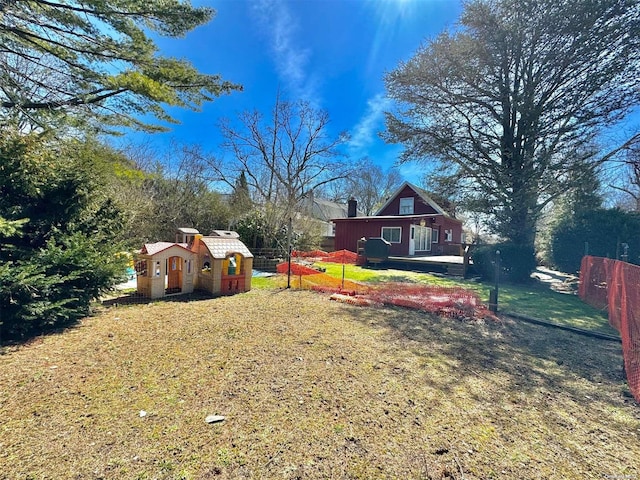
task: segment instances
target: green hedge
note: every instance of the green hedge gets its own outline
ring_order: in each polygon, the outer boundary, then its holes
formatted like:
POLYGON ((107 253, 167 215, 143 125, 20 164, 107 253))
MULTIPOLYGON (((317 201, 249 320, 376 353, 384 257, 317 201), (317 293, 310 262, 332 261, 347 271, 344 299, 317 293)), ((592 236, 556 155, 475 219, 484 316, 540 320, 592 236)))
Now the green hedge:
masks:
POLYGON ((585 243, 588 243, 588 254, 602 257, 613 258, 624 253, 623 243, 628 244, 628 263, 640 264, 640 215, 635 212, 628 212, 617 209, 594 209, 571 217, 567 217, 560 221, 552 233, 551 242, 551 261, 559 269, 566 272, 576 272, 580 270, 581 259, 585 252, 585 243))
POLYGON ((533 248, 520 246, 512 243, 501 243, 499 244, 478 246, 473 250, 472 255, 475 271, 485 280, 490 281, 495 281, 496 267, 496 252, 500 250, 500 281, 506 281, 514 283, 525 283, 531 280, 530 276, 536 266, 535 252, 533 248))

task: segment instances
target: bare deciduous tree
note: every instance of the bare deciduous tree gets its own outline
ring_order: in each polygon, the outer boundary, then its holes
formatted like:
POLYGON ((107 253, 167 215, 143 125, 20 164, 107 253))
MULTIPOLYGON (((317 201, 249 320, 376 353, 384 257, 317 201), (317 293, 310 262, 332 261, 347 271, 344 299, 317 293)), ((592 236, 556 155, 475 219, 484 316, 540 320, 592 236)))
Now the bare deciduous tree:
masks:
POLYGON ((288 222, 300 209, 303 199, 329 183, 344 177, 348 171, 338 148, 347 139, 345 134, 331 136, 328 129, 330 120, 327 112, 315 109, 309 103, 302 101, 294 102, 282 101, 278 97, 271 113, 271 118, 266 121, 263 115, 255 110, 239 114, 237 127, 228 118, 221 122, 220 127, 224 140, 222 147, 233 156, 231 160, 211 159, 210 164, 213 174, 212 180, 222 182, 233 188, 240 172, 245 172, 246 179, 253 201, 263 209, 268 225, 275 232, 288 222))
POLYGON ((355 167, 351 175, 346 178, 344 184, 343 189, 346 194, 344 199, 345 201, 352 197, 358 201, 358 209, 362 214, 367 216, 372 215, 382 206, 389 197, 402 183, 403 179, 399 172, 396 168, 391 168, 386 171, 372 161, 369 157, 360 160, 355 167))
POLYGON ((616 175, 619 176, 622 169, 621 182, 615 183, 611 183, 610 187, 623 193, 622 203, 625 208, 633 211, 640 212, 640 145, 630 149, 622 162, 621 168, 617 168, 616 175))

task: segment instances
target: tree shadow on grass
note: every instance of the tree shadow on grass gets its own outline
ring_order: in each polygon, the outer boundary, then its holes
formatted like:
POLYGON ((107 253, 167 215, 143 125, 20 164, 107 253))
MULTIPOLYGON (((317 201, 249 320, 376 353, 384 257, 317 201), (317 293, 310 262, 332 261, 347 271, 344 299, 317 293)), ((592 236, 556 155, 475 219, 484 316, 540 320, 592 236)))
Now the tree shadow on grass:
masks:
POLYGON ((210 300, 217 297, 205 291, 200 291, 198 290, 191 293, 169 295, 154 299, 137 294, 137 292, 121 294, 115 297, 105 299, 100 302, 101 306, 110 307, 122 305, 141 304, 146 304, 158 302, 187 302, 205 300, 210 300))
POLYGON ((497 477, 483 476, 470 478, 582 478, 618 467, 626 474, 636 473, 636 448, 626 444, 629 433, 640 428, 640 410, 631 396, 622 375, 621 344, 506 318, 475 322, 435 316, 424 312, 396 307, 354 309, 352 318, 387 338, 373 368, 382 369, 385 375, 384 385, 400 385, 395 402, 412 404, 417 419, 430 433, 429 440, 439 448, 426 453, 432 462, 440 461, 448 455, 460 458, 465 471, 502 472, 497 477), (567 468, 572 468, 573 475, 567 475, 567 468))
POLYGON ((418 283, 415 278, 408 275, 396 274, 391 274, 387 275, 380 275, 380 276, 370 280, 368 280, 368 283, 375 284, 380 284, 392 282, 395 283, 418 283))
MULTIPOLYGON (((161 302, 186 303, 196 301, 211 300, 219 297, 204 291, 196 291, 192 293, 186 294, 171 295, 156 299, 141 296, 136 293, 121 293, 117 296, 105 299, 94 305, 98 305, 109 308, 130 305, 148 304, 152 303, 161 302)), ((59 335, 81 326, 82 318, 80 318, 56 325, 57 326, 42 329, 37 331, 30 332, 19 338, 12 337, 4 338, 0 338, 0 347, 11 347, 26 345, 35 341, 44 336, 59 335)), ((90 316, 95 313, 94 309, 86 315, 90 316)), ((4 351, 0 348, 0 355, 4 351)))
POLYGON ((422 358, 425 366, 432 364, 432 358, 438 358, 441 366, 447 374, 432 375, 425 367, 424 381, 436 388, 453 396, 460 386, 482 380, 486 383, 500 380, 503 388, 483 391, 480 395, 483 401, 504 402, 504 392, 538 398, 550 395, 567 395, 581 402, 586 398, 605 402, 634 403, 625 389, 620 344, 505 318, 498 322, 467 322, 400 308, 385 308, 383 313, 380 309, 364 308, 356 316, 361 321, 391 330, 403 346, 422 358))

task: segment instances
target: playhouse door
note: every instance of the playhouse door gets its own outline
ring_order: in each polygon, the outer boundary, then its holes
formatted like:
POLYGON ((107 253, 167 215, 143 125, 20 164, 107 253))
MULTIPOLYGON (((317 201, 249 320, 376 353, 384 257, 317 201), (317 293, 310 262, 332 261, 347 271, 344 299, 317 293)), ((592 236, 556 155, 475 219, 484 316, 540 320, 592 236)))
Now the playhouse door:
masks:
POLYGON ((175 256, 168 259, 167 288, 168 292, 180 292, 182 289, 182 258, 175 256))

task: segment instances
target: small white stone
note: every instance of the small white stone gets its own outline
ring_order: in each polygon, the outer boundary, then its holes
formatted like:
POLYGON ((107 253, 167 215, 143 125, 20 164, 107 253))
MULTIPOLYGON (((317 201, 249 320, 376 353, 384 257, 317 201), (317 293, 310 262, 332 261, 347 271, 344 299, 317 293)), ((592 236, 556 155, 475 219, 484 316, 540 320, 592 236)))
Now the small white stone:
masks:
POLYGON ((209 415, 205 418, 205 422, 210 424, 214 423, 218 423, 224 421, 225 419, 225 417, 224 416, 216 415, 209 415))
POLYGON ((139 417, 141 417, 142 418, 147 416, 147 412, 143 410, 142 409, 139 413, 139 417))

